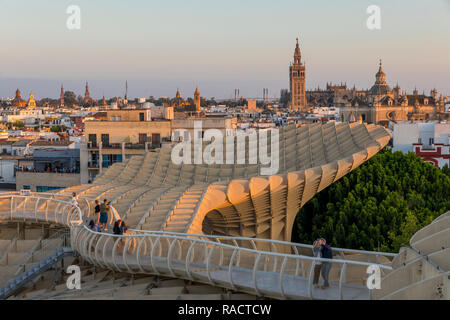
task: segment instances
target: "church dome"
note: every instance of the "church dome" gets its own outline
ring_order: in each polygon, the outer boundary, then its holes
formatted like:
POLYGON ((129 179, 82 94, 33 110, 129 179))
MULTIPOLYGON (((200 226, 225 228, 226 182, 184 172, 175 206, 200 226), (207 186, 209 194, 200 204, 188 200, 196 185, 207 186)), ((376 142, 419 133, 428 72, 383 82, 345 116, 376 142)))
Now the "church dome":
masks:
POLYGON ((370 94, 375 95, 383 95, 390 94, 393 90, 387 85, 386 80, 386 74, 383 72, 382 63, 380 59, 379 71, 376 74, 376 80, 374 86, 369 90, 370 94))

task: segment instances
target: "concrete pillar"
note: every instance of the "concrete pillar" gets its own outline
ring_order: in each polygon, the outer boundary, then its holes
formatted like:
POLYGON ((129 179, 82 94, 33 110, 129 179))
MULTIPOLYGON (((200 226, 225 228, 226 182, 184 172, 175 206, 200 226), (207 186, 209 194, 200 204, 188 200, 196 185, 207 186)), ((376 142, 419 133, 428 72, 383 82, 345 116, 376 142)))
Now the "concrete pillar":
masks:
POLYGON ((21 222, 19 222, 17 223, 17 227, 18 239, 21 240, 25 240, 25 223, 21 222))
POLYGON ((44 239, 49 238, 50 234, 49 236, 50 231, 49 233, 50 230, 49 225, 42 225, 42 235, 44 239))
POLYGON ((87 144, 84 140, 80 144, 80 184, 87 184, 89 179, 88 160, 89 162, 89 153, 88 149, 87 144))
POLYGON ((125 142, 122 142, 122 162, 125 161, 125 142))
POLYGON ((99 145, 99 160, 98 158, 99 164, 99 174, 103 173, 102 172, 102 143, 100 140, 99 145))

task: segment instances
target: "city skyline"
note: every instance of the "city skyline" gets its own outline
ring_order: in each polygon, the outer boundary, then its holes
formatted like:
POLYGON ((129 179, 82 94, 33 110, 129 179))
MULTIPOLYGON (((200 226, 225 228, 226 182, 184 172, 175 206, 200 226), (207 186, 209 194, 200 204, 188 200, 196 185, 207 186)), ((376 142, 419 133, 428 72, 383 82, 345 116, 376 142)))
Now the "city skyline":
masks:
POLYGON ((11 97, 18 87, 26 97, 32 91, 38 100, 45 97, 58 98, 61 84, 67 89, 83 95, 85 80, 89 81, 92 98, 123 96, 125 91, 125 80, 129 80, 129 97, 174 96, 178 87, 184 97, 191 97, 197 85, 204 97, 233 98, 236 87, 244 97, 261 97, 263 88, 269 88, 269 97, 278 97, 280 90, 289 88, 288 70, 295 44, 295 38, 299 38, 306 69, 306 89, 325 87, 327 82, 346 82, 348 86, 366 89, 372 87, 379 59, 382 59, 388 83, 393 86, 398 82, 402 89, 412 92, 415 87, 428 93, 433 87, 447 96, 450 92, 450 60, 448 56, 450 45, 445 39, 450 29, 450 6, 448 1, 437 0, 426 3, 418 1, 378 1, 382 16, 382 29, 370 31, 365 26, 369 1, 346 1, 342 6, 332 3, 320 4, 262 1, 249 1, 244 4, 232 1, 226 3, 199 1, 185 3, 174 0, 167 4, 157 1, 144 4, 135 1, 128 7, 115 1, 91 4, 86 1, 76 1, 81 8, 82 25, 80 30, 70 31, 65 27, 67 1, 51 6, 49 1, 23 2, 2 1, 2 13, 11 12, 1 18, 0 25, 3 30, 15 30, 2 36, 0 79, 0 97, 11 97), (188 23, 193 18, 197 19, 195 23, 188 23))

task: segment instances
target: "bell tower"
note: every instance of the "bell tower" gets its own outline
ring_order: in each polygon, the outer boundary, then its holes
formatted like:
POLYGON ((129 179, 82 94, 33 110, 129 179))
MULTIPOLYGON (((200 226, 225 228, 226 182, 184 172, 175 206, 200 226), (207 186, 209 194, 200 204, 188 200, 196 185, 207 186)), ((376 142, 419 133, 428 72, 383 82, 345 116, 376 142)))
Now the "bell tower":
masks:
POLYGON ((200 113, 201 109, 201 98, 200 93, 197 86, 194 95, 194 104, 196 108, 196 112, 199 113, 200 113))
POLYGON ((89 89, 88 82, 86 82, 85 92, 84 103, 87 104, 91 102, 91 99, 89 89))
POLYGON ((290 110, 299 111, 305 111, 307 107, 306 93, 305 82, 305 66, 301 60, 301 52, 298 37, 294 54, 294 61, 290 68, 290 83, 291 99, 291 103, 290 110))
POLYGON ((60 106, 64 106, 64 88, 62 84, 61 88, 60 99, 60 106))

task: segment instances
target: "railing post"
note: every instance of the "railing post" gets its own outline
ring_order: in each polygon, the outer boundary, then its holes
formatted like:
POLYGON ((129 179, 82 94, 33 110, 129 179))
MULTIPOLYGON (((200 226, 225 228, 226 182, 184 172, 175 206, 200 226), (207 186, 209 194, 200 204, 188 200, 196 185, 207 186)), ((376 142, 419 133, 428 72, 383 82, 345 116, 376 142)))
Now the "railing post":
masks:
POLYGON ((142 237, 141 236, 140 241, 137 247, 137 251, 136 256, 137 264, 139 268, 142 273, 145 273, 145 271, 141 264, 140 258, 141 254, 141 249, 142 245, 147 239, 147 237, 142 237))
POLYGON ((310 270, 308 281, 308 292, 310 299, 313 299, 312 289, 313 285, 313 283, 314 269, 316 264, 316 260, 313 260, 311 265, 310 270))
POLYGON ((131 236, 128 236, 126 241, 124 245, 123 252, 122 256, 123 262, 127 270, 131 273, 133 273, 132 269, 129 266, 126 260, 127 260, 126 257, 130 244, 131 236))
MULTIPOLYGON (((277 260, 278 260, 276 256, 275 255, 274 261, 273 272, 276 272, 277 264, 277 260)), ((275 245, 272 242, 270 243, 272 252, 276 253, 277 252, 276 249, 275 245)))
MULTIPOLYGON (((238 259, 236 265, 238 268, 240 265, 240 261, 241 255, 239 250, 238 255, 238 259)), ((237 246, 239 249, 239 246, 236 240, 234 239, 232 239, 232 241, 236 248, 237 246)))
POLYGON ((236 247, 233 251, 232 256, 231 255, 228 271, 228 276, 231 286, 233 290, 236 290, 236 288, 233 281, 232 276, 232 269, 235 256, 238 250, 236 247))
MULTIPOLYGON (((299 266, 299 259, 296 259, 296 267, 295 276, 298 276, 299 266)), ((295 255, 297 256, 299 255, 297 247, 294 245, 293 247, 295 255)))
POLYGON ((214 282, 211 277, 210 270, 210 262, 213 252, 216 247, 216 245, 215 243, 211 249, 210 249, 207 260, 206 264, 207 270, 207 274, 209 282, 212 285, 214 285, 214 282))
MULTIPOLYGON (((102 239, 108 235, 101 234, 99 238, 95 247, 95 254, 96 264, 102 267, 104 267, 99 256, 99 247, 102 239)), ((107 241, 106 239, 105 242, 107 241)))
POLYGON ((12 221, 13 220, 14 206, 14 202, 15 198, 13 195, 11 198, 11 211, 10 216, 12 221))
POLYGON ((189 268, 191 257, 193 250, 194 247, 198 241, 199 240, 193 240, 192 243, 189 248, 186 256, 185 267, 186 273, 191 281, 194 280, 190 271, 190 268, 189 268))
POLYGON ((259 262, 259 261, 261 257, 261 253, 258 252, 258 254, 255 260, 253 271, 253 284, 256 295, 261 296, 259 289, 258 291, 257 278, 257 269, 259 262))
POLYGON ((286 255, 283 260, 280 272, 280 293, 284 299, 285 298, 286 298, 283 285, 283 276, 286 265, 287 259, 286 255))
POLYGON ((161 246, 160 244, 160 240, 161 236, 158 236, 158 237, 155 243, 152 248, 151 253, 151 264, 153 269, 155 273, 159 275, 160 274, 158 270, 156 268, 154 262, 154 251, 157 245, 161 246))
POLYGON ((25 216, 26 206, 26 202, 27 204, 28 197, 24 197, 24 201, 23 210, 22 209, 23 216, 25 216))
POLYGON ((170 273, 174 278, 175 276, 175 274, 172 269, 172 265, 171 262, 173 249, 178 240, 174 238, 171 243, 168 250, 167 261, 167 265, 170 273))
POLYGON ((117 266, 116 260, 116 256, 118 244, 121 242, 121 238, 119 235, 113 245, 112 254, 112 265, 116 268, 118 272, 120 272, 122 271, 118 265, 117 266))
MULTIPOLYGON (((91 263, 94 263, 92 257, 92 250, 91 250, 93 246, 93 243, 96 238, 96 234, 92 234, 92 236, 89 242, 89 248, 88 246, 87 257, 89 261, 90 259, 91 263)), ((85 238, 89 238, 89 234, 88 236, 85 238)), ((95 248, 94 249, 95 251, 95 248)))
POLYGON ((48 214, 49 206, 49 202, 47 202, 46 205, 45 217, 45 221, 48 221, 48 214))
POLYGON ((37 198, 34 211, 35 221, 38 222, 37 215, 37 209, 39 202, 40 198, 37 198))
POLYGON ((339 284, 339 299, 342 300, 343 300, 343 287, 344 283, 346 280, 346 273, 347 263, 344 263, 341 269, 339 284))
POLYGON ((103 262, 106 267, 108 267, 109 266, 107 262, 106 261, 106 246, 112 238, 113 237, 109 236, 108 237, 104 244, 103 248, 102 261, 103 259, 102 264, 103 262))
MULTIPOLYGON (((224 252, 222 245, 221 247, 220 245, 220 252, 219 265, 221 266, 223 264, 224 252)), ((217 239, 217 242, 221 243, 220 239, 217 239)))

